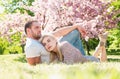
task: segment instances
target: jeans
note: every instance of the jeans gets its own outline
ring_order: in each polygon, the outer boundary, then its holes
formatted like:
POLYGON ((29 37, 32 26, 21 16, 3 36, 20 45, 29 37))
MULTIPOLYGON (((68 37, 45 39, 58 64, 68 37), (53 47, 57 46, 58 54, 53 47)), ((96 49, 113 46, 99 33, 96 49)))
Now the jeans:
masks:
POLYGON ((76 30, 73 31, 68 34, 64 36, 60 39, 60 42, 65 41, 67 41, 78 49, 79 49, 83 56, 84 54, 85 56, 85 52, 84 49, 82 45, 82 41, 81 41, 79 32, 76 30))

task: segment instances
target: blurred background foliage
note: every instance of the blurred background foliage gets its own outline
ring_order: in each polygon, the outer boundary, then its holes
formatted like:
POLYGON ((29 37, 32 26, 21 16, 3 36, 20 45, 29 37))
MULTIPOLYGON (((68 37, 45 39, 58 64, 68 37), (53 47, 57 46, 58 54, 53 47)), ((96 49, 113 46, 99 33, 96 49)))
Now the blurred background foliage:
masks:
MULTIPOLYGON (((23 49, 24 51, 23 46, 24 46, 21 42, 21 33, 19 32, 16 33, 10 36, 9 37, 10 41, 9 39, 8 41, 6 37, 0 37, 0 54, 13 54, 22 53, 24 52, 23 49)), ((29 15, 34 16, 34 13, 28 10, 24 9, 22 5, 25 4, 23 5, 31 6, 32 4, 32 2, 36 1, 34 0, 1 0, 0 2, 0 6, 4 8, 4 13, 3 11, 0 15, 0 18, 1 16, 0 21, 2 21, 2 17, 4 17, 4 14, 13 13, 19 12, 22 13, 26 13, 26 11, 29 15)), ((107 49, 107 53, 110 54, 119 54, 120 56, 120 22, 118 22, 118 28, 112 29, 109 30, 109 34, 106 47, 107 49)), ((99 41, 98 39, 94 38, 92 39, 88 39, 90 40, 86 43, 87 42, 83 42, 83 44, 85 48, 85 49, 89 51, 94 50, 97 45, 99 41)), ((120 0, 117 0, 111 4, 111 6, 115 6, 116 11, 117 10, 120 9, 120 0)), ((118 13, 117 18, 120 18, 120 14, 119 15, 118 13)))
POLYGON ((34 0, 6 0, 4 1, 5 0, 1 1, 1 5, 3 6, 5 10, 3 11, 6 13, 14 13, 18 12, 22 13, 26 12, 30 15, 32 16, 34 14, 32 12, 23 8, 23 5, 30 6, 32 5, 32 2, 36 1, 34 0))
MULTIPOLYGON (((107 50, 106 48, 107 52, 107 54, 112 55, 120 55, 120 20, 117 25, 118 25, 118 27, 113 29, 110 29, 109 32, 108 38, 106 46, 107 50)), ((91 39, 90 38, 87 45, 89 45, 87 50, 86 42, 83 43, 84 46, 87 51, 90 51, 95 49, 95 48, 98 44, 99 40, 95 38, 91 39)), ((110 5, 113 6, 115 7, 115 11, 116 10, 120 9, 120 0, 117 0, 115 1, 110 5)), ((117 18, 120 18, 120 11, 119 14, 118 13, 117 18)))
POLYGON ((20 42, 22 41, 20 41, 21 37, 21 33, 17 32, 19 33, 16 33, 10 36, 8 41, 6 37, 1 37, 0 40, 0 54, 15 54, 22 53, 23 52, 22 47, 20 42))

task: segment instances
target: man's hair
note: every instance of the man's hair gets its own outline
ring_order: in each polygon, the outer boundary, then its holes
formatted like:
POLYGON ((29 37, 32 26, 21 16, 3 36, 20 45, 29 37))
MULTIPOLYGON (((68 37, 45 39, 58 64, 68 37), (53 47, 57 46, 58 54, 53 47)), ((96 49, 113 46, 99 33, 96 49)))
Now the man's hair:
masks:
POLYGON ((25 28, 24 28, 26 35, 27 33, 27 28, 31 28, 31 27, 34 22, 38 22, 36 21, 30 21, 25 24, 25 28))

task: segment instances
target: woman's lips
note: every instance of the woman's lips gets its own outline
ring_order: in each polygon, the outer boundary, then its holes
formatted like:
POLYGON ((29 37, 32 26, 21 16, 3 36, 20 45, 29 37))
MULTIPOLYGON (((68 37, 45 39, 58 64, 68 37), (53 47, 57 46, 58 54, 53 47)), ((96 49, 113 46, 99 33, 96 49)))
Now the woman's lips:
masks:
POLYGON ((52 47, 50 46, 47 48, 50 49, 52 47))

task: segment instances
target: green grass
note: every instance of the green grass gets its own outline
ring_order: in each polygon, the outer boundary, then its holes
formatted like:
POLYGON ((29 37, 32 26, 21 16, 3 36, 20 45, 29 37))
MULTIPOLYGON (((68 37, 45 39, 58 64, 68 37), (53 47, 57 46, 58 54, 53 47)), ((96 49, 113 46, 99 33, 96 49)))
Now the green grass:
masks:
POLYGON ((95 62, 80 64, 68 65, 64 64, 60 63, 62 64, 42 64, 35 66, 30 66, 30 65, 26 63, 25 56, 22 54, 17 54, 13 55, 0 55, 0 79, 120 79, 120 56, 108 56, 108 62, 104 63, 95 63, 95 62))

